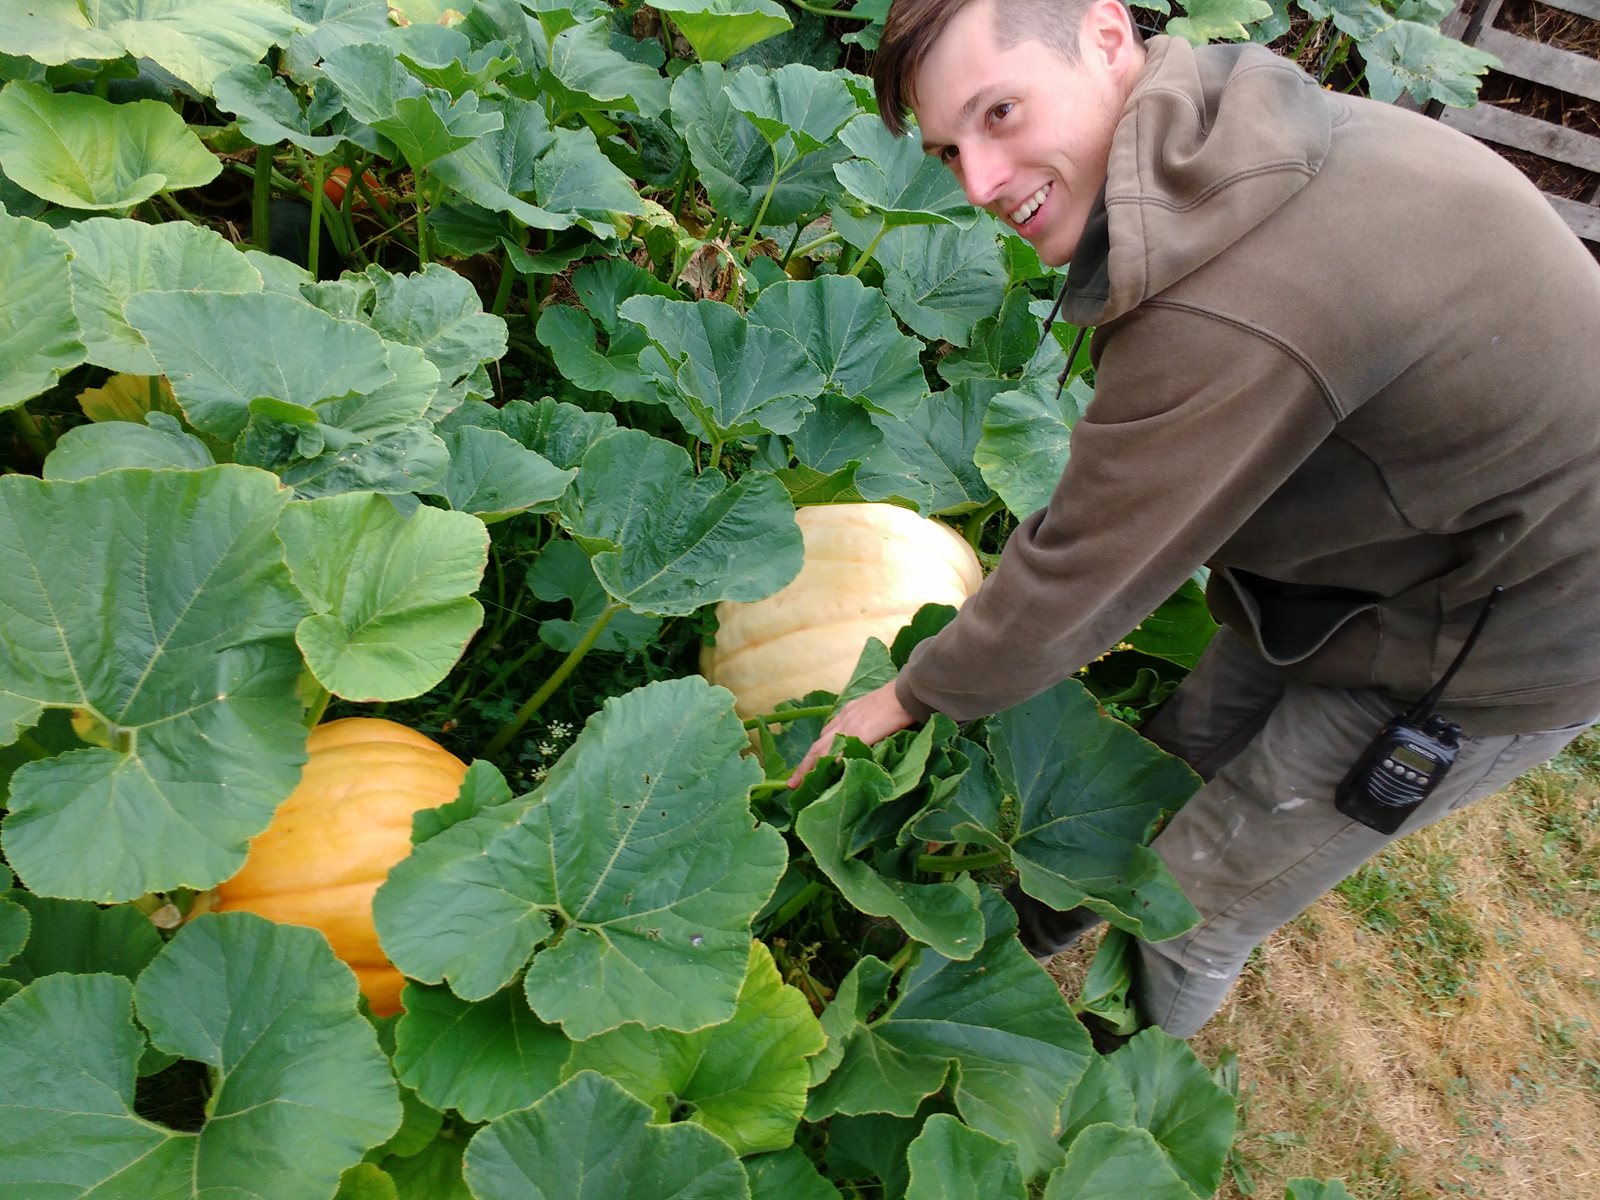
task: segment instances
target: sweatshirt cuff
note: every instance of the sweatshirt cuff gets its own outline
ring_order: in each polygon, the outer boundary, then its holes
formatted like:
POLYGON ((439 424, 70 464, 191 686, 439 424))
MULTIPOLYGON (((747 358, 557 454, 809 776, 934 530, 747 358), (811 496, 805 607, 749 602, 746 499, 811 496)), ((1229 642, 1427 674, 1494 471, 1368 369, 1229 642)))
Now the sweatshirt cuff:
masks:
POLYGON ((894 689, 897 700, 901 705, 917 722, 922 723, 931 718, 935 710, 919 699, 911 689, 907 671, 903 669, 894 679, 894 689))

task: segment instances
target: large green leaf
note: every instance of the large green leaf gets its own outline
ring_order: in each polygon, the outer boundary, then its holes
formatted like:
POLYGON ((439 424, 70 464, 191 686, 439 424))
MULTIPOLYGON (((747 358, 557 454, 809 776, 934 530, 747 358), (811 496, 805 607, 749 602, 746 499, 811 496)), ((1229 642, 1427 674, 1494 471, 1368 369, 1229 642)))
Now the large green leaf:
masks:
POLYGON ((520 987, 508 986, 487 999, 476 1003, 461 1000, 447 988, 410 984, 403 995, 405 1010, 395 1030, 395 1069, 400 1082, 414 1089, 424 1102, 440 1110, 455 1109, 468 1121, 482 1122, 532 1104, 557 1086, 574 1045, 558 1028, 540 1021, 532 1012, 520 987))
POLYGON ((920 137, 913 133, 897 137, 889 133, 877 115, 863 114, 846 124, 839 137, 857 157, 834 168, 835 175, 851 197, 887 219, 888 226, 951 223, 971 226, 978 217, 952 172, 923 151, 920 137))
MULTIPOLYGON (((984 505, 993 494, 974 460, 982 434, 989 397, 980 381, 968 380, 952 388, 929 394, 903 417, 873 414, 873 423, 885 434, 885 445, 924 491, 918 498, 925 513, 961 513, 984 505)), ((885 498, 901 490, 902 480, 891 475, 877 481, 864 472, 859 481, 863 494, 872 499, 885 498)))
POLYGON ((0 646, 0 688, 13 706, 81 708, 99 723, 110 746, 93 746, 25 765, 14 776, 4 835, 8 859, 34 892, 112 902, 178 886, 211 887, 242 865, 246 840, 261 830, 297 780, 305 749, 295 680, 301 661, 287 636, 305 613, 304 602, 291 584, 274 528, 289 495, 271 475, 235 465, 198 471, 117 471, 76 482, 45 482, 16 474, 0 479, 0 603, 8 610, 8 636, 0 646), (57 552, 62 529, 95 530, 66 557, 57 552))
POLYGON ((340 134, 314 134, 310 115, 290 90, 285 80, 261 63, 251 63, 233 68, 216 79, 214 88, 217 104, 223 111, 234 113, 238 118, 240 131, 254 143, 268 147, 286 141, 314 155, 329 155, 344 139, 340 134))
POLYGON ((472 203, 490 211, 510 213, 517 220, 534 229, 559 230, 575 225, 576 215, 546 210, 534 200, 536 164, 557 144, 555 134, 542 107, 536 102, 509 97, 490 102, 501 117, 503 126, 432 164, 430 174, 472 203))
POLYGON ((618 429, 615 417, 608 413, 591 412, 575 406, 546 398, 534 404, 523 401, 514 401, 497 410, 486 405, 485 427, 498 429, 561 468, 579 468, 589 448, 618 429))
MULTIPOLYGON (((674 301, 650 294, 628 298, 618 312, 623 318, 641 325, 666 362, 656 361, 664 398, 689 435, 713 444, 762 433, 793 433, 822 387, 822 377, 796 339, 785 332, 754 323, 732 306, 714 300, 674 301)), ((650 372, 651 364, 642 357, 640 366, 650 372)))
POLYGON ((428 493, 443 496, 453 510, 477 515, 485 522, 495 522, 519 513, 548 511, 565 491, 577 470, 560 470, 540 455, 518 444, 506 434, 490 429, 467 427, 450 433, 446 439, 451 461, 439 484, 428 493))
POLYGON ((563 29, 553 40, 544 76, 545 92, 556 97, 556 118, 586 109, 630 111, 656 117, 667 108, 669 82, 659 71, 625 56, 610 44, 610 21, 598 17, 563 29))
POLYGON ((309 411, 321 401, 374 393, 396 377, 385 342, 373 329, 359 322, 338 320, 303 300, 272 293, 234 295, 208 292, 161 291, 136 294, 124 306, 130 324, 144 337, 191 423, 202 432, 231 442, 250 422, 252 401, 265 396, 309 411))
POLYGON ((351 115, 389 139, 413 168, 422 168, 502 127, 502 113, 492 108, 481 111, 478 93, 470 92, 458 99, 442 88, 428 88, 402 64, 391 48, 374 43, 341 46, 328 53, 322 68, 338 88, 351 115))
POLYGON ((28 81, 12 81, 0 90, 0 165, 17 185, 46 200, 72 209, 126 210, 162 191, 201 186, 216 178, 223 167, 171 107, 154 99, 118 104, 91 95, 52 92, 28 81))
POLYGON ((1152 941, 1174 937, 1199 918, 1157 854, 1144 845, 1151 826, 1163 811, 1176 811, 1199 784, 1184 762, 1159 750, 1121 722, 1104 715, 1080 683, 1070 680, 992 718, 989 741, 1001 779, 1020 806, 1011 852, 1024 890, 1060 912, 1084 904, 1120 927, 1152 941))
POLYGON ((357 701, 405 700, 431 689, 446 675, 482 622, 483 608, 474 597, 487 561, 488 535, 483 523, 471 515, 424 507, 405 518, 382 496, 357 493, 289 504, 278 526, 291 576, 314 610, 297 628, 296 639, 312 672, 329 692, 357 701))
POLYGON ((1145 1130, 1100 1123, 1087 1128, 1073 1143, 1065 1163, 1050 1176, 1043 1200, 1125 1200, 1132 1195, 1144 1200, 1195 1200, 1195 1195, 1172 1169, 1151 1134, 1145 1130))
POLYGON ((1416 21, 1397 21, 1362 43, 1360 48, 1372 97, 1388 102, 1396 100, 1406 91, 1419 103, 1435 101, 1457 107, 1473 106, 1483 76, 1490 68, 1500 65, 1494 57, 1416 21))
POLYGON ((150 59, 174 75, 209 95, 216 76, 234 66, 257 62, 273 44, 282 44, 304 25, 290 14, 288 0, 92 0, 33 0, 23 14, 8 14, 7 24, 17 23, 8 34, 0 34, 0 49, 55 65, 79 58, 102 59, 119 57, 124 53, 150 59))
POLYGON ((881 292, 850 276, 828 276, 808 281, 783 281, 764 289, 749 314, 750 322, 787 333, 799 342, 815 368, 822 374, 822 388, 844 397, 864 400, 875 408, 899 416, 907 416, 929 391, 920 361, 921 343, 902 332, 881 292))
POLYGON ((0 1114, 9 1136, 0 1143, 0 1191, 41 1200, 96 1194, 174 1199, 222 1196, 247 1200, 296 1200, 333 1194, 342 1172, 398 1128, 401 1114, 393 1080, 372 1028, 356 1011, 356 981, 318 933, 241 913, 209 916, 183 929, 140 976, 136 989, 117 975, 58 975, 38 979, 0 1008, 0 1067, 8 1083, 0 1114), (206 1064, 216 1075, 204 1126, 198 1133, 175 1133, 134 1114, 134 1071, 145 1040, 129 1008, 135 994, 139 1020, 159 1049, 206 1064))
POLYGON ((892 917, 916 940, 932 945, 952 959, 969 959, 982 948, 984 924, 976 885, 967 876, 951 882, 918 883, 879 872, 865 850, 863 830, 870 827, 880 808, 903 793, 906 787, 876 762, 865 759, 847 759, 843 777, 801 812, 795 824, 796 833, 811 851, 817 865, 856 908, 870 915, 892 917))
POLYGON ((839 1041, 838 1066, 813 1089, 807 1115, 811 1121, 839 1113, 913 1115, 926 1097, 944 1087, 962 1119, 973 1128, 1018 1147, 1022 1169, 1028 1178, 1059 1163, 1062 1154, 1055 1141, 1061 1105, 1094 1054, 1087 1033, 1072 1015, 1053 980, 1027 955, 1015 938, 1015 914, 997 893, 985 892, 985 945, 969 962, 956 962, 926 951, 881 1016, 868 1017, 882 1002, 889 980, 881 962, 866 957, 855 970, 876 975, 868 988, 843 987, 823 1018, 831 1039, 839 1041), (830 1014, 841 1007, 846 1011, 830 1022, 830 1014))
POLYGON ((502 359, 507 349, 507 325, 502 317, 483 311, 482 301, 469 281, 456 271, 430 263, 422 271, 407 275, 393 274, 375 265, 367 267, 366 280, 372 284, 374 300, 369 323, 387 340, 419 348, 440 372, 439 390, 429 408, 428 417, 436 420, 457 407, 473 390, 473 377, 485 363, 502 359))
POLYGON ((1316 21, 1330 20, 1336 29, 1363 43, 1394 23, 1395 17, 1384 5, 1372 0, 1305 0, 1299 5, 1316 21))
POLYGON ((937 1113, 930 1117, 908 1151, 910 1180, 905 1200, 967 1200, 976 1196, 989 1200, 1025 1200, 1024 1184, 1015 1147, 965 1125, 948 1113, 937 1113))
POLYGON ((72 302, 82 324, 89 361, 112 370, 147 376, 163 373, 141 335, 130 326, 124 313, 125 302, 136 293, 151 291, 261 292, 262 276, 236 248, 212 230, 183 221, 152 224, 127 219, 93 218, 70 225, 60 233, 72 248, 72 302))
POLYGON ((703 61, 724 61, 760 41, 791 28, 792 23, 783 7, 772 0, 663 0, 652 6, 667 15, 703 61))
POLYGON ((974 451, 974 460, 984 478, 1015 515, 1026 516, 1045 506, 1058 482, 1067 462, 1071 429, 1094 396, 1091 387, 1080 378, 1073 378, 1065 389, 1059 389, 1054 375, 1043 373, 1027 377, 1018 388, 998 394, 990 402, 983 417, 981 437, 974 451))
POLYGON ((585 455, 580 473, 561 502, 562 522, 593 559, 597 576, 610 595, 637 611, 665 616, 684 615, 717 600, 757 600, 777 591, 798 573, 804 546, 783 486, 770 473, 749 472, 731 486, 719 472, 695 474, 687 450, 637 430, 620 430, 598 441, 585 455))
POLYGON ((302 29, 286 43, 285 64, 290 75, 301 84, 310 84, 319 74, 317 64, 339 46, 381 41, 392 27, 386 0, 291 0, 292 11, 302 22, 302 29))
POLYGON ((1246 41, 1250 36, 1249 24, 1269 18, 1273 15, 1272 5, 1265 0, 1189 0, 1184 6, 1186 15, 1169 20, 1166 27, 1172 35, 1185 38, 1195 46, 1216 40, 1246 41))
POLYGON ((531 1107, 494 1120, 475 1135, 466 1153, 465 1176, 476 1200, 690 1200, 750 1200, 747 1179, 732 1148, 711 1133, 690 1123, 662 1126, 651 1123, 649 1108, 599 1073, 582 1072, 531 1107))
POLYGON ((859 114, 859 107, 843 75, 835 72, 824 72, 803 63, 792 63, 773 69, 757 67, 740 68, 727 80, 726 93, 734 108, 750 119, 765 141, 775 149, 779 161, 786 169, 804 156, 826 150, 846 123, 859 114))
POLYGON ((743 1162, 749 1181, 752 1200, 843 1200, 840 1191, 824 1178, 804 1152, 794 1146, 781 1152, 747 1157, 743 1162))
POLYGON ((726 692, 689 677, 650 685, 607 703, 589 722, 525 807, 496 808, 456 824, 419 845, 376 895, 374 910, 384 947, 404 973, 429 983, 446 979, 463 999, 483 999, 505 985, 533 953, 525 985, 533 1010, 578 1041, 628 1022, 688 1032, 729 1019, 746 972, 750 921, 773 891, 787 857, 779 833, 750 819, 746 796, 760 769, 738 755, 747 742, 726 692), (561 927, 561 939, 534 953, 552 930, 552 916, 561 927))
POLYGON ((604 155, 592 130, 559 128, 552 130, 553 146, 534 163, 534 193, 541 209, 570 217, 572 221, 603 237, 617 234, 620 217, 643 214, 645 209, 636 189, 628 177, 604 155))
POLYGON ((566 304, 552 304, 544 308, 538 319, 537 334, 539 341, 548 348, 563 379, 584 390, 612 395, 618 399, 638 403, 656 403, 659 399, 657 384, 640 368, 640 352, 651 344, 641 328, 629 325, 611 339, 603 350, 596 345, 597 325, 582 310, 566 304))
MULTIPOLYGON (((937 368, 941 377, 951 384, 967 379, 997 380, 1013 378, 1027 366, 1041 348, 1039 322, 1030 309, 1034 299, 1026 287, 1013 286, 1006 294, 1000 312, 979 322, 967 349, 954 351, 940 360, 937 368)), ((1052 361, 1051 377, 1058 374, 1064 358, 1050 341, 1044 341, 1044 349, 1052 361)))
POLYGON ((1202 586, 1192 577, 1126 637, 1126 642, 1132 648, 1192 670, 1217 629, 1217 624, 1207 607, 1202 586))
POLYGON ((72 248, 47 226, 31 219, 12 216, 0 207, 0 276, 7 284, 0 292, 0 408, 11 408, 50 388, 67 371, 86 360, 86 348, 76 312, 69 263, 72 248))
POLYGON ((596 1070, 651 1106, 656 1121, 687 1119, 721 1136, 741 1155, 784 1149, 791 1144, 804 1109, 810 1076, 808 1058, 823 1048, 824 1035, 803 994, 782 982, 770 951, 761 941, 750 943, 749 966, 732 1018, 724 1023, 691 1034, 646 1030, 631 1024, 577 1044, 567 1071, 596 1070))
MULTIPOLYGON (((978 322, 999 312, 1005 294, 1007 274, 992 221, 984 219, 965 229, 951 224, 924 229, 892 227, 877 247, 876 256, 885 273, 884 291, 895 313, 916 332, 929 340, 941 339, 959 346, 967 345, 978 322)), ((879 225, 872 219, 869 225, 874 235, 879 225)))
MULTIPOLYGON (((548 542, 526 574, 528 588, 540 599, 549 602, 568 601, 572 607, 571 620, 552 618, 539 622, 539 639, 562 653, 571 653, 590 630, 610 601, 596 575, 588 556, 573 542, 564 538, 548 542)), ((652 642, 662 625, 661 619, 623 611, 610 620, 592 646, 594 650, 617 652, 640 649, 652 642)))
MULTIPOLYGON (((727 90, 731 77, 718 63, 706 62, 687 69, 674 81, 671 94, 671 122, 689 146, 692 161, 717 211, 748 227, 760 212, 763 225, 788 224, 820 208, 824 199, 840 188, 832 169, 849 155, 840 144, 804 156, 780 175, 771 146, 748 116, 738 110, 727 90)), ((763 72, 766 68, 748 67, 743 72, 763 72)))
POLYGON ((1185 1042, 1170 1037, 1158 1029, 1146 1029, 1112 1054, 1108 1062, 1121 1076, 1135 1099, 1134 1121, 1152 1134, 1175 1172, 1197 1196, 1212 1195, 1218 1188, 1235 1129, 1235 1103, 1232 1095, 1216 1082, 1185 1042))
POLYGON ((0 969, 0 975, 24 985, 44 976, 61 973, 84 974, 104 972, 134 981, 164 945, 162 937, 146 915, 129 905, 104 907, 85 901, 45 898, 20 890, 10 893, 9 900, 29 916, 32 934, 25 947, 0 969))

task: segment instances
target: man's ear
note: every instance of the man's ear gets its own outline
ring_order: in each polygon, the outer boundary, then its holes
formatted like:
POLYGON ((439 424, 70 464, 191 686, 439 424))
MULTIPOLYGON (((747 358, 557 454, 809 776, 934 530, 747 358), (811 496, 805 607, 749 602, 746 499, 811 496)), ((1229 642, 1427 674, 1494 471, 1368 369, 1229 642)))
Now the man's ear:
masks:
POLYGON ((1119 75, 1137 65, 1143 59, 1143 40, 1134 27, 1128 7, 1120 0, 1093 0, 1085 11, 1080 31, 1080 52, 1084 61, 1119 75))

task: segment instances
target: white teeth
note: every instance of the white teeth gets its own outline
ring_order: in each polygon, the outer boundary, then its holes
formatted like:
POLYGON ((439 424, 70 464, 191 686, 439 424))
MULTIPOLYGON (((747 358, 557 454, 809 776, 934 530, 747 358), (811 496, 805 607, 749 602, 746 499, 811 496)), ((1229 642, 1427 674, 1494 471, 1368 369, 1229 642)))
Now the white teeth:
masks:
POLYGON ((1010 214, 1010 218, 1015 224, 1020 225, 1026 222, 1043 202, 1050 190, 1050 185, 1047 184, 1038 189, 1023 205, 1010 214))

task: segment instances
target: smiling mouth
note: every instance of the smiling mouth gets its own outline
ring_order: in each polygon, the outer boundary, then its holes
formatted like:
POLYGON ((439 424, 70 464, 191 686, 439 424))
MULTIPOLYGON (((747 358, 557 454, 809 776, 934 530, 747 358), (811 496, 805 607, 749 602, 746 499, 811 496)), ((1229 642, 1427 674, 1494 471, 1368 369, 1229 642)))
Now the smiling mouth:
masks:
POLYGON ((1048 183, 1042 186, 1016 209, 1010 213, 1009 217, 1013 224, 1019 227, 1026 224, 1032 217, 1045 200, 1051 190, 1052 185, 1048 183))

